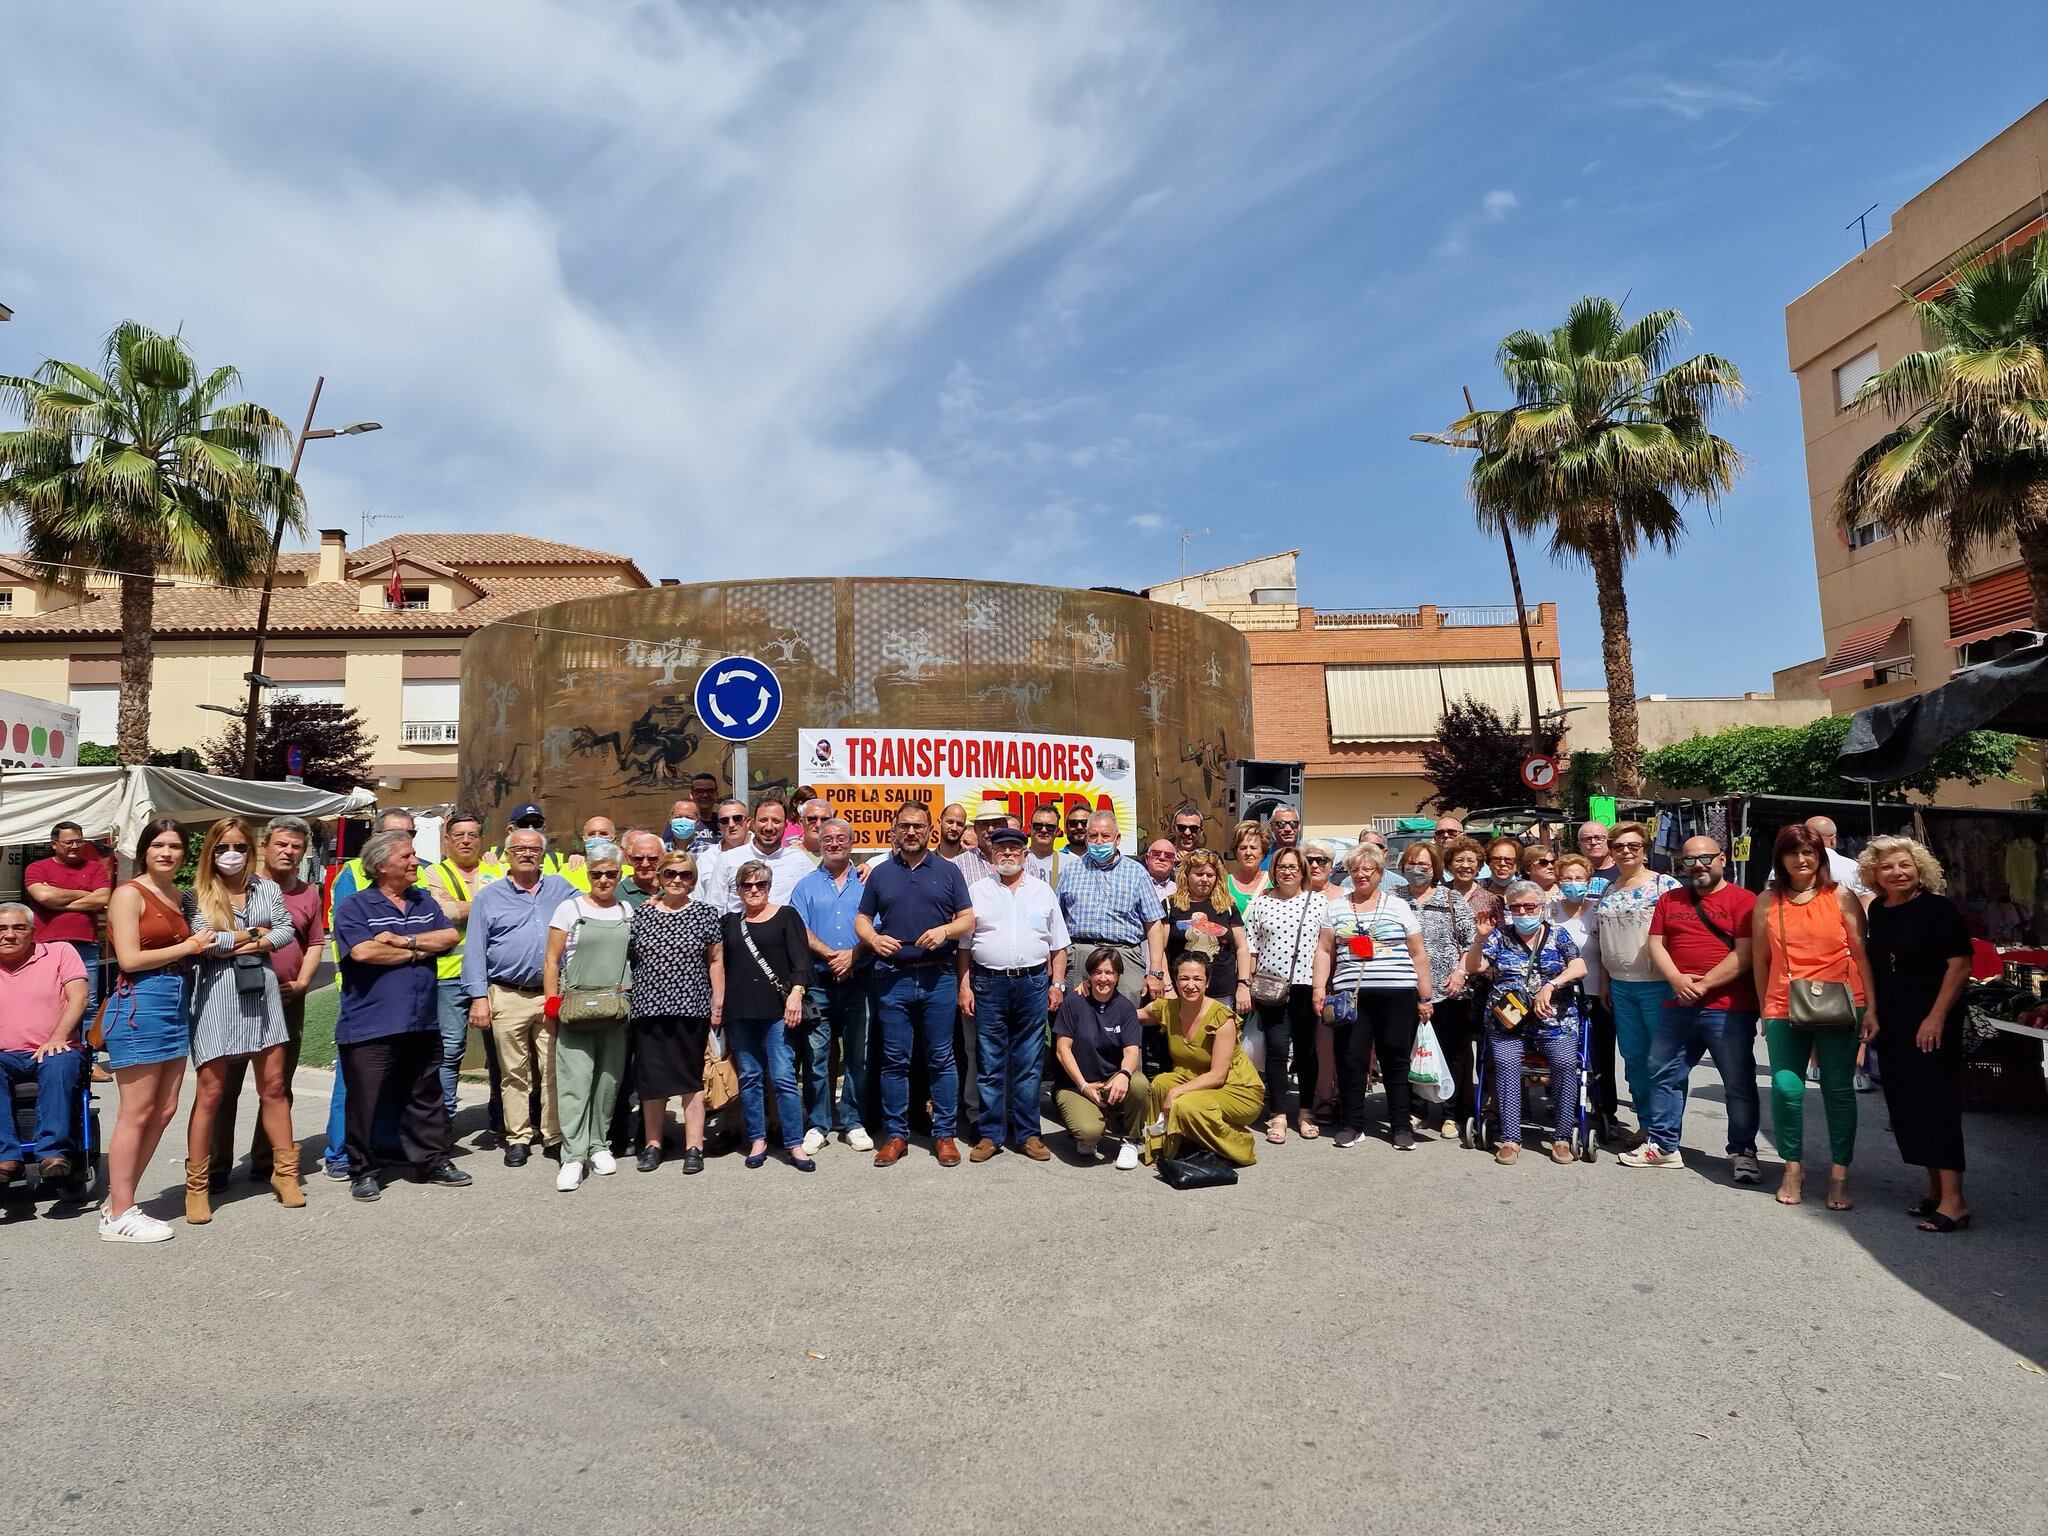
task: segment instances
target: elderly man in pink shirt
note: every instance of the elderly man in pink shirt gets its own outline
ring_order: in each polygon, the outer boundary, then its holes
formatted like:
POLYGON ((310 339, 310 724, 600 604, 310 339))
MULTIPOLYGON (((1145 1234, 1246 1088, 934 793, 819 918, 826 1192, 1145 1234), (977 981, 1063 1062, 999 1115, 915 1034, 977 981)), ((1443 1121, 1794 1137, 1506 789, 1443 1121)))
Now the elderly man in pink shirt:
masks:
POLYGON ((24 1173, 24 1149, 17 1139, 10 1098, 14 1083, 31 1079, 38 1083, 35 1150, 40 1176, 47 1181, 72 1177, 78 1150, 78 1102, 85 1057, 78 1047, 78 1027, 86 1009, 88 986, 84 964, 70 943, 34 941, 36 916, 26 904, 0 903, 0 1081, 6 1088, 7 1102, 0 1105, 0 1184, 11 1183, 24 1173))

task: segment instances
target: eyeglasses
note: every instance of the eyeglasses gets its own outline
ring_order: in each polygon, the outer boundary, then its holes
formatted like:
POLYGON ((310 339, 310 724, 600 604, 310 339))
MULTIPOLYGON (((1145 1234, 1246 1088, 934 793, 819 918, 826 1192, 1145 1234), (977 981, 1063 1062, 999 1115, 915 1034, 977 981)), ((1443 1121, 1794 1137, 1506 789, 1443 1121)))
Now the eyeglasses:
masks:
POLYGON ((1176 825, 1174 829, 1176 836, 1198 836, 1202 830, 1201 823, 1183 823, 1176 825))
POLYGON ((660 879, 665 880, 695 881, 697 877, 694 871, 680 869, 665 869, 660 872, 660 879))
POLYGON ((1553 858, 1540 858, 1529 861, 1532 868, 1554 868, 1557 861, 1553 858))
POLYGON ((1681 855, 1677 861, 1682 866, 1710 867, 1721 855, 1717 852, 1708 854, 1681 855))
POLYGON ((630 861, 636 866, 657 864, 661 855, 638 855, 630 856, 630 861))
POLYGON ((743 813, 737 815, 721 816, 716 819, 718 825, 735 825, 744 823, 747 818, 743 813))
POLYGON ((825 813, 806 813, 799 816, 799 820, 805 823, 822 823, 831 818, 825 813))
POLYGON ((1310 855, 1305 861, 1310 867, 1331 865, 1333 861, 1327 857, 1310 855))
POLYGON ((1523 903, 1509 905, 1507 909, 1510 913, 1526 915, 1535 915, 1541 910, 1537 905, 1523 903))
POLYGON ((1276 830, 1289 830, 1298 829, 1302 823, 1298 821, 1287 821, 1275 820, 1270 825, 1276 830))
POLYGON ((1613 841, 1609 844, 1610 850, 1614 852, 1637 852, 1643 850, 1645 844, 1638 840, 1613 841))
POLYGON ((527 818, 511 822, 512 827, 516 829, 527 829, 542 830, 545 826, 544 820, 536 818, 527 818))
POLYGON ((1059 822, 1035 822, 1032 827, 1033 833, 1042 833, 1053 834, 1059 832, 1059 822))
POLYGON ((616 881, 621 878, 619 870, 588 870, 588 876, 594 882, 600 880, 616 881))
POLYGON ((755 880, 736 882, 739 890, 765 890, 770 888, 771 880, 755 880))

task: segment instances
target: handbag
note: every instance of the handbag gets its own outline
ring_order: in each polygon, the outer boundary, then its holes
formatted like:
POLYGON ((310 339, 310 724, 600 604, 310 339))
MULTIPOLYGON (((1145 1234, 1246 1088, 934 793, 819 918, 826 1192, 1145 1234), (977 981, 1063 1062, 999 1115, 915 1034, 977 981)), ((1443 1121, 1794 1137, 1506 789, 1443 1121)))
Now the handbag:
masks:
POLYGON ((736 1099, 740 1093, 736 1069, 725 1046, 722 1029, 712 1031, 707 1042, 706 1060, 702 1077, 706 1110, 715 1112, 736 1099))
POLYGON ((1237 1170, 1213 1151, 1203 1148, 1186 1154, 1162 1158, 1158 1162, 1158 1176, 1176 1190, 1185 1190, 1237 1184, 1238 1180, 1237 1170))
POLYGON ((1309 908, 1305 902, 1297 937, 1297 944, 1286 976, 1272 976, 1256 969, 1248 985, 1254 1002, 1266 1006, 1275 1006, 1286 1002, 1293 986, 1292 977, 1299 964, 1301 948, 1299 938, 1309 930, 1309 908))
MULTIPOLYGON (((778 972, 771 967, 754 942, 749 925, 742 916, 740 926, 743 942, 758 967, 776 989, 786 995, 793 987, 794 983, 785 983, 778 972)), ((803 1027, 810 1028, 821 1022, 822 1014, 806 989, 801 1009, 800 1020, 803 1027)))
MULTIPOLYGON (((1788 1020, 1796 1026, 1813 1029, 1854 1029, 1859 1022, 1852 989, 1846 982, 1798 978, 1787 975, 1788 1020)), ((1772 908, 1778 919, 1780 942, 1789 968, 1790 952, 1782 906, 1783 894, 1772 893, 1772 908)), ((1844 950, 1848 946, 1844 934, 1844 950)))
POLYGON ((621 989, 625 985, 631 923, 624 921, 590 924, 580 912, 571 931, 577 942, 565 976, 558 1021, 563 1028, 582 1031, 606 1028, 630 1018, 628 1005, 621 989), (606 967, 609 960, 618 978, 608 985, 590 985, 592 969, 606 967), (592 929, 588 937, 582 932, 586 925, 592 929))

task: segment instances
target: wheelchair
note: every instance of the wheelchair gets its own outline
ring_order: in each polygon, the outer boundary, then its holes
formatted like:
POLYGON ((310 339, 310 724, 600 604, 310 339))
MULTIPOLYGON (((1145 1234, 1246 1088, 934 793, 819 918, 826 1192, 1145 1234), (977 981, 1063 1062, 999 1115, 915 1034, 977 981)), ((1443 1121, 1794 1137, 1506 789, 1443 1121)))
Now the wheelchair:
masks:
POLYGON ((34 1079, 13 1084, 9 1110, 14 1118, 15 1134, 25 1152, 22 1178, 0 1188, 0 1201, 65 1201, 97 1206, 106 1196, 107 1164, 101 1130, 100 1114, 89 1064, 81 1073, 76 1113, 77 1147, 72 1174, 61 1180, 45 1181, 38 1172, 34 1152, 39 1085, 34 1079))

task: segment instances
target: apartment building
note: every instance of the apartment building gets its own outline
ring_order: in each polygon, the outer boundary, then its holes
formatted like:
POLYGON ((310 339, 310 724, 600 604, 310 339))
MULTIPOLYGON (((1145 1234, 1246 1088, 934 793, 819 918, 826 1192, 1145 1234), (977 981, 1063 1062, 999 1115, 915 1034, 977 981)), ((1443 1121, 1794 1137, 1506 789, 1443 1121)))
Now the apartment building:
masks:
MULTIPOLYGON (((469 635, 498 620, 556 601, 648 587, 650 583, 628 557, 517 534, 411 534, 392 536, 351 554, 344 531, 323 529, 317 550, 281 555, 262 670, 283 691, 311 700, 344 702, 360 711, 376 741, 371 769, 386 804, 430 804, 452 799, 456 782, 461 644, 469 635)), ((40 579, 19 555, 0 555, 0 688, 70 704, 81 712, 81 740, 111 745, 115 740, 119 687, 119 597, 114 577, 95 572, 81 594, 40 579)), ((258 600, 255 590, 227 590, 167 572, 156 594, 152 742, 160 751, 196 747, 232 723, 202 706, 244 706, 258 600)))
POLYGON ((1835 495, 1856 457, 1892 427, 1895 419, 1878 410, 1850 407, 1862 383, 1927 342, 1904 296, 1936 296, 1959 259, 1983 249, 2015 247, 2048 234, 2048 102, 2043 103, 1895 211, 1888 232, 1786 308, 1789 361, 1798 381, 1806 447, 1813 543, 1827 652, 1818 680, 1837 714, 1917 693, 1946 681, 1957 668, 2004 653, 2030 616, 2028 583, 2009 544, 1984 551, 1959 579, 1935 541, 1904 541, 1876 520, 1845 531, 1834 514, 1835 495))
MULTIPOLYGON (((1527 688, 1519 631, 1513 606, 1419 606, 1394 609, 1319 609, 1297 603, 1294 550, 1148 587, 1144 595, 1161 602, 1201 609, 1243 631, 1251 652, 1254 742, 1231 756, 1304 762, 1304 824, 1310 834, 1351 836, 1375 817, 1412 815, 1433 789, 1421 775, 1421 752, 1447 705, 1468 696, 1527 723, 1527 688)), ((1545 601, 1529 610, 1540 710, 1547 714, 1560 708, 1559 638, 1555 605, 1545 601)))

